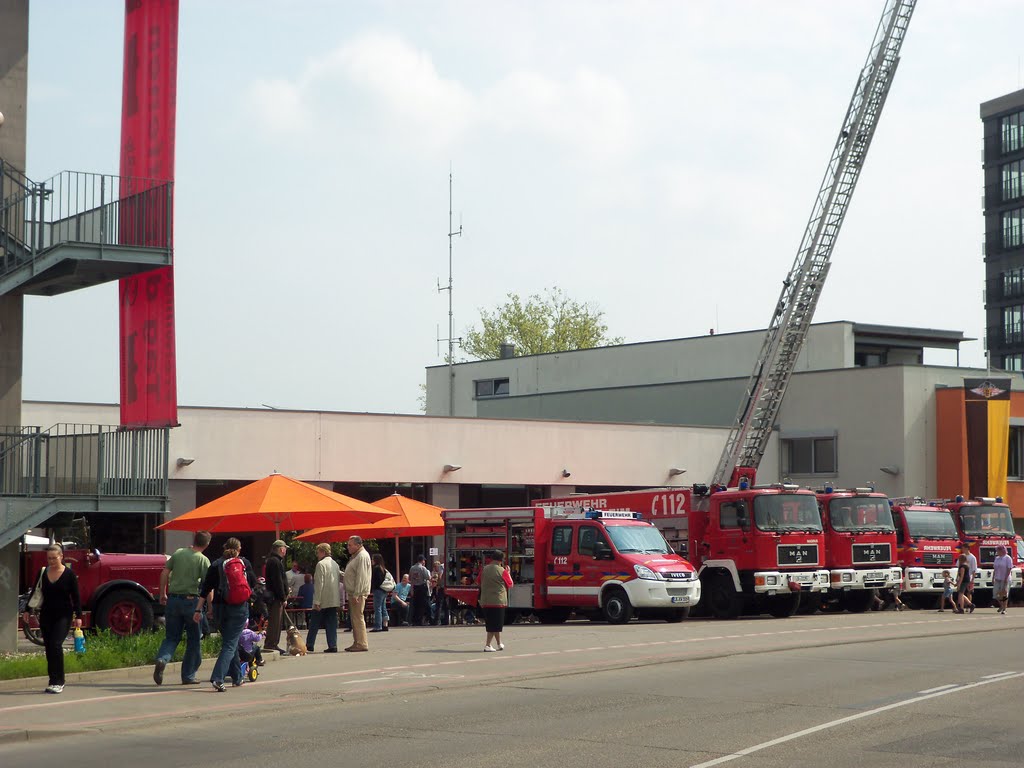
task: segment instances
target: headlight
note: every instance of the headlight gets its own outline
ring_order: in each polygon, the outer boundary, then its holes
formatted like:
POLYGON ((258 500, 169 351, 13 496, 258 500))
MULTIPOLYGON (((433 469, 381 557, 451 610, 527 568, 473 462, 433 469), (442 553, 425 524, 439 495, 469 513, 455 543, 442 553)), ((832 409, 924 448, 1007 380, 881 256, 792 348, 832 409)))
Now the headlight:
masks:
POLYGON ((660 580, 660 575, 644 565, 636 564, 634 566, 634 570, 637 576, 642 579, 655 580, 660 580))
POLYGON ((843 573, 842 576, 842 581, 845 582, 851 582, 853 578, 853 575, 849 573, 843 573))
POLYGON ((767 585, 772 586, 778 585, 777 584, 777 577, 775 576, 767 576, 766 579, 767 585))
POLYGON ((909 571, 906 577, 910 580, 919 580, 923 579, 923 572, 919 571, 909 571))

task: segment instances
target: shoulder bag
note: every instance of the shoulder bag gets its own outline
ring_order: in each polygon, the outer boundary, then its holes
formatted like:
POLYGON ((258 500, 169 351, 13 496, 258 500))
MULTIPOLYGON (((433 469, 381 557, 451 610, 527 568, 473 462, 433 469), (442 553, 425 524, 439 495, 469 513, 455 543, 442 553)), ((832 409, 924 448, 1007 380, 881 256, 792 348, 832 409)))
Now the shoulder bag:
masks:
POLYGON ((395 589, 396 585, 393 575, 389 571, 385 571, 385 576, 379 588, 385 592, 391 592, 395 589))
POLYGON ((40 610, 43 604, 42 582, 46 570, 45 566, 40 572, 35 588, 28 602, 27 607, 30 610, 36 611, 40 610))

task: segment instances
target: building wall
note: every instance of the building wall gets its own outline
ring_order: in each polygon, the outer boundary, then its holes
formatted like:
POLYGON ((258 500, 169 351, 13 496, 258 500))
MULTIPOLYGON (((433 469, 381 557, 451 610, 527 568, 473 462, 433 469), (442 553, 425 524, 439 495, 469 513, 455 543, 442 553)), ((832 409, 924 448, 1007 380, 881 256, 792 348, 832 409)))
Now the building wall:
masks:
MULTIPOLYGON (((566 392, 578 393, 581 389, 600 390, 647 385, 732 379, 747 380, 762 345, 764 330, 748 332, 621 345, 569 352, 465 363, 455 365, 455 415, 472 416, 491 414, 524 419, 536 407, 530 396, 566 392), (476 379, 509 378, 511 397, 476 401, 474 386, 476 379), (502 406, 495 400, 514 400, 516 404, 502 406)), ((852 322, 837 322, 812 326, 796 367, 797 372, 853 366, 854 345, 852 322)), ((431 415, 448 415, 448 366, 427 368, 426 414, 431 415)), ((735 413, 735 401, 726 423, 730 423, 735 413)))

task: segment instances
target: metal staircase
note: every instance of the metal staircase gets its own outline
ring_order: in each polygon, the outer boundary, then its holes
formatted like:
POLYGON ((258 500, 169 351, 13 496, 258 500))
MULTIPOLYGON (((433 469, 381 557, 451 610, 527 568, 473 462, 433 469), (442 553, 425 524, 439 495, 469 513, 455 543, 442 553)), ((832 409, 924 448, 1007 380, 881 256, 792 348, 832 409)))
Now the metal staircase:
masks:
POLYGON ((168 472, 169 428, 128 429, 112 426, 72 424, 57 424, 45 430, 38 427, 0 427, 0 549, 20 538, 26 531, 59 514, 97 512, 136 512, 163 513, 168 511, 168 472))
POLYGON ((0 295, 11 294, 54 295, 119 279, 172 264, 172 182, 66 171, 42 182, 33 182, 16 168, 0 159, 0 295))
POLYGON ((738 476, 752 476, 763 455, 825 281, 834 244, 845 216, 899 61, 899 53, 917 0, 888 0, 846 114, 793 266, 783 283, 782 291, 713 480, 715 485, 736 484, 738 476))

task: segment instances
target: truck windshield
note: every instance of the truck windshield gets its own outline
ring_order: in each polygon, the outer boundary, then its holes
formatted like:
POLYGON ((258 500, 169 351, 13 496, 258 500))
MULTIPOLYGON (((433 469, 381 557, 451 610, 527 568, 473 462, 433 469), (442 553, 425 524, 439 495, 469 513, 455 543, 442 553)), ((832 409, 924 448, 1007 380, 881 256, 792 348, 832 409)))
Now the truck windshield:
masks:
POLYGON ((809 494, 755 495, 754 502, 754 513, 755 523, 758 529, 768 531, 796 531, 821 532, 822 528, 816 498, 809 494))
POLYGON ((1006 507, 982 505, 962 507, 959 514, 964 535, 995 536, 1015 536, 1010 510, 1006 507))
POLYGON ((833 498, 829 505, 829 520, 833 530, 843 532, 890 532, 894 531, 888 500, 883 498, 859 497, 833 498))
POLYGON ((947 539, 954 540, 958 539, 958 534, 950 513, 944 510, 904 510, 903 514, 906 524, 908 534, 913 538, 947 539))
POLYGON ((616 549, 621 553, 667 554, 672 552, 660 531, 653 526, 646 526, 634 525, 630 526, 620 525, 612 525, 606 527, 607 532, 616 549))

